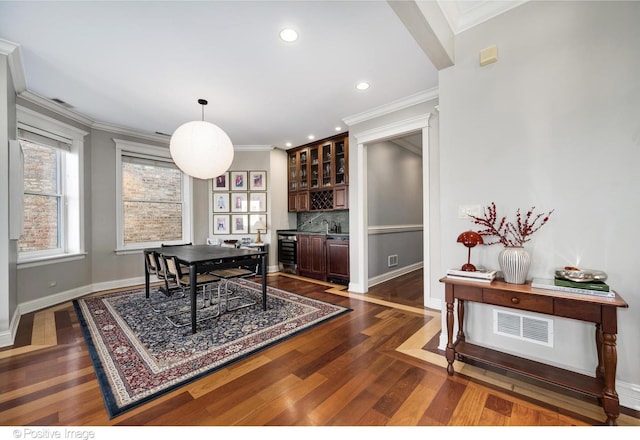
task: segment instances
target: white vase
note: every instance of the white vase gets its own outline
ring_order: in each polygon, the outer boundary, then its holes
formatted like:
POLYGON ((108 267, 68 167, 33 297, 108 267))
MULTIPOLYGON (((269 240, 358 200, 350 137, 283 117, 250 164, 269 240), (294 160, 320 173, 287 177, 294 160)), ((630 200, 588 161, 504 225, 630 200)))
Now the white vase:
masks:
POLYGON ((525 284, 527 275, 530 265, 530 255, 523 247, 511 246, 506 246, 500 253, 498 258, 501 271, 502 271, 505 282, 513 284, 525 284))

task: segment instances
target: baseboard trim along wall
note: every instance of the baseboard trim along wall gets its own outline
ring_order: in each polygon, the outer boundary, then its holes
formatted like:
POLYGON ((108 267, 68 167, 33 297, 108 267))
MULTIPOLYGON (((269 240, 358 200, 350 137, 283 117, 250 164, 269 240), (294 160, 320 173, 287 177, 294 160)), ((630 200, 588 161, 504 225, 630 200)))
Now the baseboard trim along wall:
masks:
POLYGON ((368 281, 368 286, 371 287, 384 282, 422 268, 423 266, 423 262, 419 262, 414 264, 402 267, 371 278, 368 281))

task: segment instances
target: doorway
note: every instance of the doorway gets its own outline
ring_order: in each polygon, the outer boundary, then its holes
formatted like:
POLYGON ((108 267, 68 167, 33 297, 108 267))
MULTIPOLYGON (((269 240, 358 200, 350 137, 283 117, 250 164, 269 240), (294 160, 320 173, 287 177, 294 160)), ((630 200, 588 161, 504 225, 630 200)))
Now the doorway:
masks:
POLYGON ((350 204, 351 208, 350 223, 352 242, 350 248, 352 257, 351 262, 351 268, 352 280, 349 286, 349 290, 360 293, 366 293, 369 289, 369 233, 370 235, 368 204, 368 146, 373 144, 415 135, 421 137, 422 151, 422 213, 423 225, 427 225, 423 230, 423 278, 424 282, 423 293, 423 306, 440 310, 440 299, 432 298, 430 286, 432 261, 431 256, 432 235, 437 231, 438 223, 431 216, 431 206, 436 202, 431 194, 433 185, 432 181, 437 181, 438 176, 431 176, 430 169, 429 120, 432 113, 427 113, 415 117, 381 127, 354 133, 355 141, 352 145, 355 169, 352 166, 350 204))

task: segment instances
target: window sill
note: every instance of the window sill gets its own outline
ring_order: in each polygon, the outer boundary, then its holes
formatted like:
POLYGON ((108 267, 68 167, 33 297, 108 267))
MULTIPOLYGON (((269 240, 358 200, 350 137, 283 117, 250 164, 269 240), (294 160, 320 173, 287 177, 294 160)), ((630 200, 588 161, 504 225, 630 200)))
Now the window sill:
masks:
POLYGON ((56 255, 33 258, 22 260, 19 259, 17 263, 17 269, 23 269, 45 265, 52 264, 62 263, 72 261, 80 260, 86 258, 88 252, 79 252, 77 253, 71 253, 56 255))

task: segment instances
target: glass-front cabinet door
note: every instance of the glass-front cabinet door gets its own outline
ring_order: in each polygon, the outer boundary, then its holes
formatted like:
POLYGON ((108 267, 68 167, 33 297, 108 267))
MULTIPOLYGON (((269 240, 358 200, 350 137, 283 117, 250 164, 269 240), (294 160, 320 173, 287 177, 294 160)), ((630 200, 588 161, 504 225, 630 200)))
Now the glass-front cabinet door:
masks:
POLYGON ((298 154, 290 154, 289 157, 288 166, 289 172, 288 176, 289 182, 289 190, 290 192, 298 190, 298 165, 297 167, 298 161, 298 154))
POLYGON ((333 166, 332 147, 332 143, 327 143, 321 146, 322 158, 322 187, 328 187, 332 186, 332 174, 333 166))
POLYGON ((334 185, 342 185, 347 184, 348 180, 347 167, 347 147, 344 139, 335 142, 334 147, 335 153, 334 176, 334 185))

